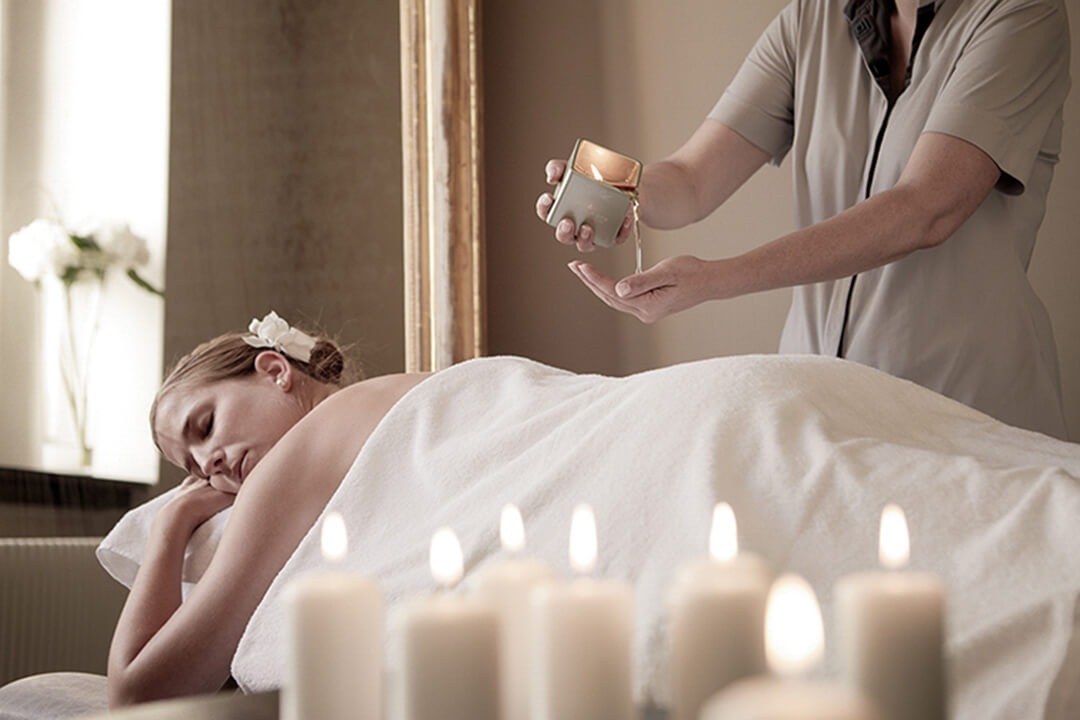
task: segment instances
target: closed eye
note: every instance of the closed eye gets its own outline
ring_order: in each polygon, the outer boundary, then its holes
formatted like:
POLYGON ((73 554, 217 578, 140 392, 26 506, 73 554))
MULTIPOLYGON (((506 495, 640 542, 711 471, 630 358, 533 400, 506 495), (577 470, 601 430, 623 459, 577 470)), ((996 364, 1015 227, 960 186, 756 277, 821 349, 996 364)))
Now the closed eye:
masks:
POLYGON ((211 433, 213 426, 214 416, 212 412, 208 417, 203 432, 203 439, 207 438, 211 433))

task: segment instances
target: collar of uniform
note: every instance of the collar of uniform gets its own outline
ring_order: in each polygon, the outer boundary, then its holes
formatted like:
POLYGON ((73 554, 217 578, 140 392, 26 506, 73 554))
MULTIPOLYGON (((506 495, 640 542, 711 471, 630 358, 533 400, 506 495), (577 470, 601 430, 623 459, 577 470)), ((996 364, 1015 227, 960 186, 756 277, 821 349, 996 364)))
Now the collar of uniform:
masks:
MULTIPOLYGON (((849 0, 845 3, 844 12, 849 19, 853 17, 860 7, 874 0, 849 0)), ((919 11, 928 6, 933 6, 936 12, 946 0, 920 0, 918 7, 919 11)), ((887 3, 890 7, 894 5, 894 0, 887 3)))

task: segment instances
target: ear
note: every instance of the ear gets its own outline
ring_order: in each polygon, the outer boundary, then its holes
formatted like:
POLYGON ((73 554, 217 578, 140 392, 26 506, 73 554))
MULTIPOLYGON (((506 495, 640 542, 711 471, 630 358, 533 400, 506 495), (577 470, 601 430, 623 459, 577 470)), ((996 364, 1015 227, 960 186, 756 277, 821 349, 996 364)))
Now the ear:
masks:
POLYGON ((292 367, 288 360, 281 354, 275 351, 268 350, 259 353, 254 360, 254 367, 257 375, 265 377, 278 385, 286 392, 291 388, 292 374, 292 367))

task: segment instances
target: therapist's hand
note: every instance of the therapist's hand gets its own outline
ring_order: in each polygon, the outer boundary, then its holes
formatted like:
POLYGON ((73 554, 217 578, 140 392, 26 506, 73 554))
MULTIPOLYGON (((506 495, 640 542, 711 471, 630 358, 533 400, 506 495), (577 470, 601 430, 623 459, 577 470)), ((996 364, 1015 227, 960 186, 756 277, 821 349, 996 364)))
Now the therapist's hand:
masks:
POLYGON ((719 295, 715 286, 715 264, 692 256, 678 256, 665 259, 644 272, 616 281, 605 276, 590 264, 579 261, 570 262, 569 267, 594 294, 612 308, 633 315, 645 323, 652 323, 662 318, 694 306, 719 295))
MULTIPOLYGON (((580 252, 590 252, 596 249, 593 240, 593 228, 587 224, 583 224, 580 228, 575 228, 574 223, 568 218, 564 218, 555 228, 555 239, 562 244, 575 244, 580 252)), ((566 171, 567 161, 559 159, 552 159, 545 165, 545 175, 547 183, 551 185, 557 185, 566 171)), ((538 198, 535 206, 538 217, 545 222, 554 201, 552 193, 543 193, 538 198)), ((632 211, 625 218, 615 240, 616 245, 625 241, 629 236, 632 223, 632 211)))

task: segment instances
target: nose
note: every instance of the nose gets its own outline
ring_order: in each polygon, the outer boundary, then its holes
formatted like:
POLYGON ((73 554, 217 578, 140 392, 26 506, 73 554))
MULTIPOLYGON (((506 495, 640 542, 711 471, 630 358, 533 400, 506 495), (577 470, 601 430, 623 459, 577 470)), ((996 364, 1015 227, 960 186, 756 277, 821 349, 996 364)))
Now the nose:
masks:
POLYGON ((200 460, 197 456, 196 459, 205 476, 208 478, 218 474, 223 474, 228 472, 224 450, 220 448, 207 451, 205 459, 200 460))

